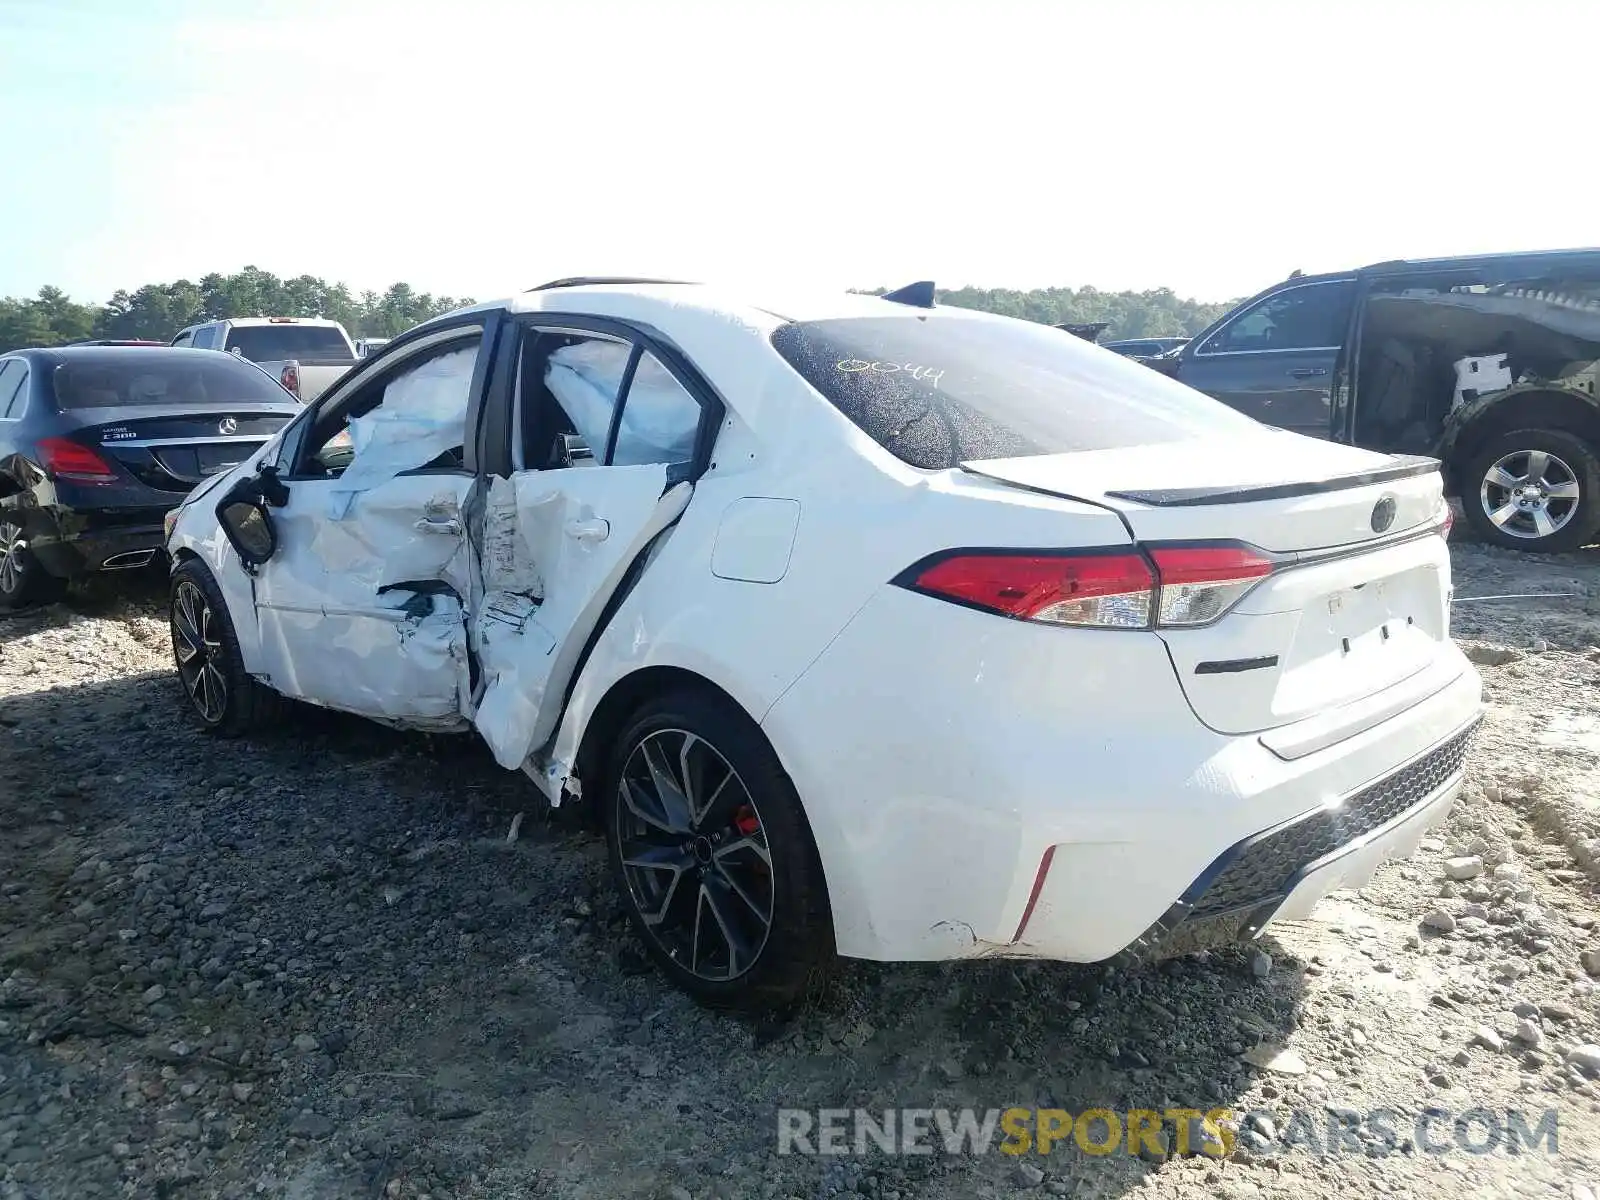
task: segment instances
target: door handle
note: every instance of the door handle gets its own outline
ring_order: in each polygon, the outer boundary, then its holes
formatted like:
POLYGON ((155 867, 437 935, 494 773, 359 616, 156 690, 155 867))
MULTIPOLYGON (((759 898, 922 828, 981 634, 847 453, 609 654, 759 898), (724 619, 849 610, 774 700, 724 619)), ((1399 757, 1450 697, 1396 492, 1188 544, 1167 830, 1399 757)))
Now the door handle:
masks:
POLYGON ((583 542, 603 542, 610 534, 609 524, 606 520, 598 518, 569 520, 565 525, 565 531, 568 536, 583 542))
POLYGON ((414 524, 414 528, 421 532, 434 534, 455 535, 460 535, 462 531, 461 523, 453 518, 425 518, 418 519, 414 524))
POLYGON ((1327 368, 1296 368, 1289 372, 1290 376, 1297 379, 1301 379, 1324 376, 1328 374, 1327 368))

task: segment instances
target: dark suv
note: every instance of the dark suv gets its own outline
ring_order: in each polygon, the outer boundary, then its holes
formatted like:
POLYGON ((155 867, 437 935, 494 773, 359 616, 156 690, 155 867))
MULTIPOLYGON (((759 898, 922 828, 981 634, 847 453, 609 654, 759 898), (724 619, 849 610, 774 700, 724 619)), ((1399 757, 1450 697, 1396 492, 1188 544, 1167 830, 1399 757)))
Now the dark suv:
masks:
POLYGON ((1468 520, 1486 541, 1541 552, 1569 550, 1590 542, 1600 526, 1600 249, 1387 262, 1348 272, 1291 278, 1244 302, 1174 352, 1149 361, 1150 365, 1270 425, 1384 451, 1428 454, 1441 458, 1468 520))

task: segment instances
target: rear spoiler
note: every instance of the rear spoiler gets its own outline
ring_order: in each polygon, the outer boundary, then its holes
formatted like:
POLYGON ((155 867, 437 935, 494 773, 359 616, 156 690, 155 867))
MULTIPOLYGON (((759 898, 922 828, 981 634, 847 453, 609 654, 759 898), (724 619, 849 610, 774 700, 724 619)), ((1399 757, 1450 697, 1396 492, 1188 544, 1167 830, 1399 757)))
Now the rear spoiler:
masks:
POLYGON ((1107 491, 1106 496, 1156 507, 1198 506, 1284 499, 1327 493, 1424 475, 1439 469, 1441 460, 1425 456, 1395 455, 1390 465, 1363 472, 1332 477, 1322 480, 1237 488, 1219 487, 1156 489, 1136 491, 1107 491))
POLYGON ((1062 323, 1052 326, 1070 333, 1085 340, 1096 342, 1102 333, 1110 326, 1111 322, 1102 321, 1086 323, 1062 323))

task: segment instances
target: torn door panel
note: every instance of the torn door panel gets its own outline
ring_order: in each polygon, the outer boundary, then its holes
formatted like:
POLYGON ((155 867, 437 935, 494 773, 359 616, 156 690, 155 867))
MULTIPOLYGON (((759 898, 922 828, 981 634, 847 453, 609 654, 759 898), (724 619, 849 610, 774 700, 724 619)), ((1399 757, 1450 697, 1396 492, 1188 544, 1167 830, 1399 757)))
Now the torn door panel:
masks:
POLYGON ((496 477, 491 482, 483 518, 479 557, 485 593, 513 592, 538 600, 545 594, 541 570, 558 560, 554 538, 559 536, 560 514, 565 502, 561 491, 554 487, 536 494, 532 488, 518 489, 517 477, 496 477))
MULTIPOLYGON (((557 723, 570 677, 609 600, 640 552, 683 513, 693 491, 687 482, 666 491, 667 467, 652 465, 519 473, 490 494, 484 528, 498 530, 503 540, 513 525, 515 555, 504 549, 495 558, 498 582, 529 583, 527 589, 488 588, 472 631, 484 685, 472 719, 502 766, 514 770, 550 737, 557 723), (514 504, 514 518, 507 518, 505 505, 514 504)), ((492 561, 486 538, 485 563, 492 561)))
POLYGON ((339 521, 348 518, 355 506, 358 495, 401 473, 433 465, 456 466, 463 440, 472 378, 479 348, 475 345, 430 360, 387 385, 380 406, 348 423, 354 455, 330 492, 330 516, 339 521))
POLYGON ((468 598, 472 575, 462 513, 463 501, 472 481, 461 475, 416 475, 379 481, 360 498, 360 521, 316 521, 310 524, 310 551, 327 570, 347 577, 366 594, 376 596, 381 588, 401 581, 436 578, 448 582, 460 598, 468 598))
POLYGON ((432 590, 421 584, 422 590, 396 586, 375 597, 371 609, 327 622, 332 628, 324 656, 297 664, 306 693, 326 705, 401 724, 438 729, 460 727, 463 707, 469 703, 471 690, 463 606, 457 597, 445 590, 432 590))

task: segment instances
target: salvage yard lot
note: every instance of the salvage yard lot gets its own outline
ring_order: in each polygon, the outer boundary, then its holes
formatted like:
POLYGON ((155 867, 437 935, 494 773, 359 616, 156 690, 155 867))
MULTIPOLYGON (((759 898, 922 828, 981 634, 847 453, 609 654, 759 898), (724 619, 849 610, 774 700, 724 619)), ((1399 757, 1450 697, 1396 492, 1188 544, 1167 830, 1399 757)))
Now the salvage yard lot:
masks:
POLYGON ((600 840, 540 814, 531 784, 498 770, 479 745, 390 732, 354 719, 303 709, 272 737, 219 743, 192 729, 174 683, 159 580, 126 599, 91 597, 0 621, 0 1196, 586 1197, 989 1196, 1584 1196, 1600 1173, 1600 1053, 1600 932, 1600 553, 1538 559, 1459 542, 1454 548, 1457 596, 1576 591, 1577 597, 1459 605, 1453 625, 1484 673, 1487 714, 1456 814, 1419 855, 1263 942, 1272 962, 1240 951, 1133 973, 1050 965, 855 966, 792 1022, 751 1024, 701 1011, 648 968, 612 895, 600 840), (1320 1160, 1253 1125, 1234 1160, 1088 1157, 1069 1146, 1046 1158, 853 1155, 828 1161, 776 1155, 777 1109, 1009 1106, 1254 1109, 1367 1110, 1558 1111, 1559 1154, 1341 1153, 1320 1160), (1267 1071, 1245 1061, 1280 1043, 1294 1053, 1267 1071))

